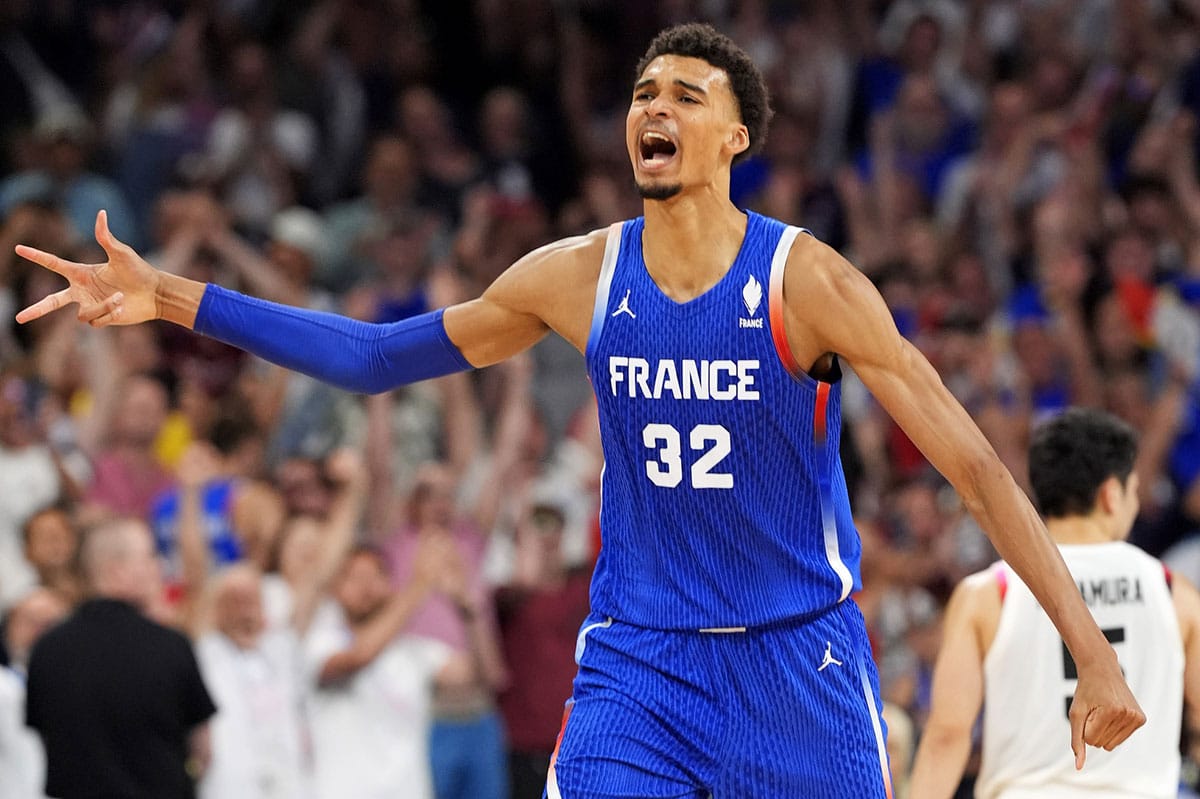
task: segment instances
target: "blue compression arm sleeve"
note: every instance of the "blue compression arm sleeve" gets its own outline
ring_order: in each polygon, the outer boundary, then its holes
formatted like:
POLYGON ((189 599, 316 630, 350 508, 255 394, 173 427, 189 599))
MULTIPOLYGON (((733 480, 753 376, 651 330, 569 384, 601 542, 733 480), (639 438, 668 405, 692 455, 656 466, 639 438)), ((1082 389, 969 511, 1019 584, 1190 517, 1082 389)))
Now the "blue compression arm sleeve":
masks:
POLYGON ((356 393, 377 393, 401 385, 473 368, 445 333, 442 309, 394 323, 372 324, 329 313, 318 312, 265 301, 209 284, 202 298, 194 323, 194 330, 247 351, 272 362, 356 393))

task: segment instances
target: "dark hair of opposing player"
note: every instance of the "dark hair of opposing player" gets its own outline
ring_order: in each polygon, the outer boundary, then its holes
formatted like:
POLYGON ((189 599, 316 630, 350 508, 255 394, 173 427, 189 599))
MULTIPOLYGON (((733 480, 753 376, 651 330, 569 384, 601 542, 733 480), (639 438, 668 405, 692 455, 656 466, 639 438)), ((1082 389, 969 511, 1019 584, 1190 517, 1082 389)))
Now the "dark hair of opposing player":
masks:
POLYGON ((749 147, 733 159, 734 164, 759 151, 766 140, 767 128, 773 113, 769 101, 768 91, 763 77, 746 52, 726 36, 707 24, 689 23, 665 29, 656 36, 637 65, 635 79, 639 78, 652 60, 663 55, 673 55, 700 59, 724 71, 728 77, 741 118, 749 133, 749 147))
POLYGON ((1073 408, 1042 424, 1034 431, 1029 456, 1030 482, 1041 513, 1050 518, 1089 514, 1093 509, 1100 486, 1110 477, 1115 477, 1124 485, 1133 469, 1137 447, 1136 434, 1128 425, 1110 414, 1093 409, 1073 408))

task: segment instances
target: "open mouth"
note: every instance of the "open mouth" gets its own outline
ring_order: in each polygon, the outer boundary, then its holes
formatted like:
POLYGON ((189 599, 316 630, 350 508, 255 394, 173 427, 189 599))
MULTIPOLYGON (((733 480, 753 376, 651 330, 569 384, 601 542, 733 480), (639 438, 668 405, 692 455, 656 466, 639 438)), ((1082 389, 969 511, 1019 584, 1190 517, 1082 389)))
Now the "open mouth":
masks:
POLYGON ((677 148, 674 142, 666 135, 655 131, 647 131, 642 134, 639 143, 639 152, 643 165, 651 167, 657 167, 667 164, 676 154, 677 148))

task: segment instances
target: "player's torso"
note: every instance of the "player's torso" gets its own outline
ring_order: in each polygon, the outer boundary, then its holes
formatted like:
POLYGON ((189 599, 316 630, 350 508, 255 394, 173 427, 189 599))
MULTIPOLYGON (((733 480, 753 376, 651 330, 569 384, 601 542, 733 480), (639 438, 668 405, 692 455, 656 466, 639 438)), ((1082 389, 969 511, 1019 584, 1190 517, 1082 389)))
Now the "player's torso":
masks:
POLYGON ((1178 741, 1182 703, 1183 657, 1180 631, 1162 565, 1129 544, 1117 543, 1060 547, 1065 559, 1095 620, 1112 643, 1131 688, 1147 716, 1147 725, 1114 752, 1089 749, 1085 770, 1076 772, 1068 745, 1070 733, 1067 711, 1076 683, 1076 667, 1055 629, 1028 589, 1006 566, 1008 585, 996 635, 984 661, 986 687, 983 764, 976 794, 981 797, 1010 797, 1040 791, 1066 796, 1073 789, 1089 796, 1175 796, 1179 769, 1178 741))
POLYGON ((795 228, 786 235, 784 225, 751 213, 741 251, 725 276, 709 291, 686 303, 674 303, 650 278, 641 255, 642 220, 624 223, 618 241, 611 237, 601 275, 587 349, 588 369, 598 400, 605 455, 601 525, 603 544, 592 593, 593 609, 632 623, 664 629, 751 625, 814 613, 842 600, 857 582, 858 540, 852 525, 837 449, 840 420, 837 387, 786 371, 772 336, 772 276, 773 262, 778 281, 795 228))

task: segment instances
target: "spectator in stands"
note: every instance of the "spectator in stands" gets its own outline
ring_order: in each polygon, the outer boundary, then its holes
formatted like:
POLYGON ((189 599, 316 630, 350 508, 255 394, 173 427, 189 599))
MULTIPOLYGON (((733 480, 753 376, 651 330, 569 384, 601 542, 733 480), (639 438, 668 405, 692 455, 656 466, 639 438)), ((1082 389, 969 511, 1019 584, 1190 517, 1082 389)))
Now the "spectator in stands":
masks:
POLYGON ((563 705, 569 696, 576 669, 575 650, 578 629, 588 612, 589 567, 568 568, 562 548, 565 517, 562 509, 552 498, 534 496, 516 528, 516 552, 512 580, 497 589, 496 603, 505 658, 512 678, 499 700, 508 736, 510 794, 513 799, 528 799, 540 795, 561 724, 563 705))
POLYGON ((82 597, 82 588, 76 567, 79 539, 78 531, 66 508, 58 505, 52 505, 34 513, 26 522, 23 528, 24 556, 37 575, 38 584, 55 592, 64 600, 73 605, 82 597))
POLYGON ((35 588, 11 608, 4 620, 2 650, 7 651, 10 661, 0 667, 0 797, 7 799, 40 799, 44 794, 46 764, 44 751, 38 736, 25 725, 26 666, 31 648, 44 632, 62 619, 69 610, 64 601, 46 588, 35 588))
POLYGON ((192 797, 193 779, 202 773, 207 761, 207 721, 216 710, 202 680, 190 643, 182 634, 159 625, 143 615, 161 595, 162 585, 152 537, 143 522, 122 518, 91 529, 83 540, 80 559, 90 598, 66 621, 44 635, 35 645, 29 663, 27 723, 39 733, 47 754, 46 793, 64 799, 100 796, 192 797))
POLYGON ((305 730, 302 725, 303 692, 299 664, 298 638, 290 627, 268 628, 263 610, 262 581, 257 568, 243 562, 228 567, 214 578, 211 588, 211 607, 195 646, 203 678, 219 708, 210 724, 212 760, 198 786, 199 799, 288 799, 307 796, 311 777, 305 751, 305 730))
MULTIPOLYGON (((158 460, 155 451, 155 443, 169 412, 168 392, 161 382, 148 375, 129 375, 116 386, 115 407, 110 425, 101 420, 100 425, 111 432, 100 442, 101 448, 95 458, 92 482, 87 491, 86 502, 103 513, 113 516, 127 516, 146 519, 157 498, 170 487, 172 480, 170 473, 158 460)), ((97 407, 96 413, 106 413, 97 407)))
POLYGON ((91 144, 94 138, 93 126, 81 110, 72 106, 60 106, 43 112, 32 129, 37 152, 36 167, 10 176, 0 183, 0 215, 7 214, 15 204, 26 198, 39 196, 62 205, 70 222, 75 237, 84 237, 91 231, 97 211, 107 209, 117 230, 135 245, 142 241, 138 224, 121 190, 110 178, 87 170, 91 144))
POLYGON ((61 481, 51 449, 37 437, 32 416, 32 402, 27 381, 15 374, 0 372, 0 495, 3 499, 0 503, 0 606, 6 605, 36 581, 33 572, 22 554, 21 528, 30 514, 56 500, 59 496, 61 481))
POLYGON ((473 643, 468 652, 455 654, 442 642, 401 632, 412 615, 434 590, 443 592, 457 612, 468 619, 479 611, 464 582, 463 567, 453 547, 441 541, 426 541, 418 552, 407 580, 397 592, 391 588, 384 557, 370 547, 352 551, 332 589, 342 613, 328 623, 314 627, 305 643, 304 661, 314 687, 309 699, 312 734, 316 799, 340 799, 344 797, 399 796, 414 799, 433 799, 434 794, 429 755, 432 690, 435 684, 459 684, 475 670, 470 661, 478 657, 478 642, 473 643))

